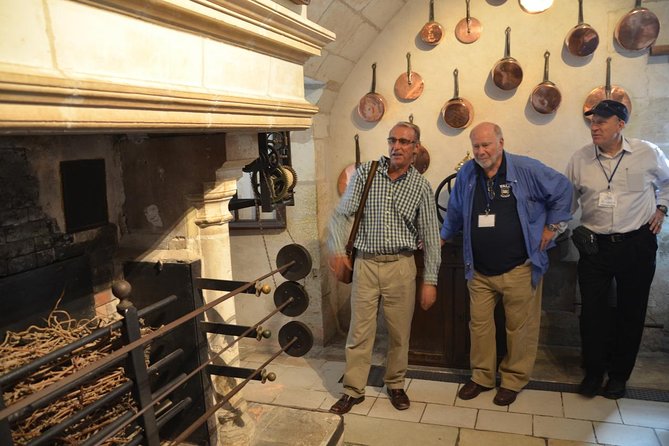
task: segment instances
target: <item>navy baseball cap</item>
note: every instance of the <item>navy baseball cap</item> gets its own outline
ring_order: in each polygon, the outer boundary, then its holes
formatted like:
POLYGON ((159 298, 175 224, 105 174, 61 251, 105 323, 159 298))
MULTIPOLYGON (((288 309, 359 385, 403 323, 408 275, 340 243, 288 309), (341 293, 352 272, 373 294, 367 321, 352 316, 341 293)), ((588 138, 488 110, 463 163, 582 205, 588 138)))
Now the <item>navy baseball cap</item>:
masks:
POLYGON ((585 116, 596 115, 601 116, 607 118, 615 115, 626 123, 628 122, 629 116, 627 108, 623 103, 613 100, 603 100, 594 107, 584 113, 585 116))

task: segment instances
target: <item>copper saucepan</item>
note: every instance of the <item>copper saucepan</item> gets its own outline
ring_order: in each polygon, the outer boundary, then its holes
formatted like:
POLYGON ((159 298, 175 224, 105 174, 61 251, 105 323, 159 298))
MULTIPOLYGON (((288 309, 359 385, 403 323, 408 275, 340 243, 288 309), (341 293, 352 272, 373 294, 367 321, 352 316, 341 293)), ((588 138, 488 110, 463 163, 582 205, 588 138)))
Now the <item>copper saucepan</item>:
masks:
POLYGON ((544 55, 545 61, 543 82, 536 86, 532 92, 530 100, 533 108, 538 112, 542 114, 550 114, 555 112, 558 108, 561 102, 561 93, 554 83, 549 80, 549 62, 550 52, 546 51, 544 55))
POLYGON ((511 90, 517 88, 521 83, 523 76, 523 71, 518 61, 510 56, 510 36, 511 28, 507 27, 505 31, 506 35, 505 56, 496 63, 492 70, 493 83, 502 90, 511 90))
POLYGON ((570 53, 576 56, 584 57, 594 53, 599 43, 599 38, 598 34, 593 27, 588 24, 584 23, 583 16, 583 0, 579 0, 579 7, 578 24, 570 30, 565 39, 565 45, 570 53))
POLYGON ((340 196, 345 192, 347 186, 360 163, 360 155, 359 136, 357 133, 354 137, 355 141, 355 163, 350 164, 343 169, 338 178, 337 183, 337 189, 340 196))
POLYGON ((453 73, 454 75, 454 97, 445 104, 441 112, 444 122, 452 128, 463 129, 470 125, 474 116, 474 112, 472 104, 467 100, 459 96, 459 87, 458 76, 459 72, 456 68, 453 73))
POLYGON ((434 0, 429 0, 429 20, 422 28, 420 32, 420 37, 423 42, 429 45, 436 46, 441 40, 443 36, 443 29, 442 25, 435 21, 434 16, 434 0))
POLYGON ((422 94, 424 87, 424 82, 420 74, 412 71, 411 66, 411 55, 408 51, 406 55, 407 63, 407 71, 401 74, 397 79, 395 83, 394 90, 397 97, 404 100, 414 100, 422 94))
POLYGON ((360 99, 357 111, 359 116, 364 120, 368 122, 378 122, 384 114, 386 106, 385 103, 385 99, 379 94, 375 92, 376 82, 376 63, 372 63, 372 79, 371 90, 360 99))
MULTIPOLYGON (((416 153, 414 159, 412 163, 417 170, 422 174, 428 170, 430 162, 430 156, 428 150, 418 141, 416 148, 416 153)), ((409 122, 413 124, 414 118, 412 113, 409 117, 409 122)))
MULTIPOLYGON (((583 113, 591 109, 601 101, 607 99, 611 99, 623 103, 627 108, 630 115, 632 111, 632 104, 629 96, 625 90, 621 87, 611 85, 611 57, 607 57, 606 80, 606 85, 602 87, 598 87, 592 90, 587 97, 583 106, 583 113)), ((592 119, 589 115, 586 119, 592 119)))
POLYGON ((466 18, 460 20, 455 28, 455 37, 462 43, 468 44, 476 41, 481 36, 482 26, 479 20, 470 16, 470 0, 466 0, 466 18))
POLYGON ((656 15, 648 9, 641 6, 641 0, 636 0, 635 8, 622 17, 616 26, 614 34, 615 40, 624 48, 628 50, 642 50, 651 46, 656 40, 659 34, 660 28, 660 24, 656 15))

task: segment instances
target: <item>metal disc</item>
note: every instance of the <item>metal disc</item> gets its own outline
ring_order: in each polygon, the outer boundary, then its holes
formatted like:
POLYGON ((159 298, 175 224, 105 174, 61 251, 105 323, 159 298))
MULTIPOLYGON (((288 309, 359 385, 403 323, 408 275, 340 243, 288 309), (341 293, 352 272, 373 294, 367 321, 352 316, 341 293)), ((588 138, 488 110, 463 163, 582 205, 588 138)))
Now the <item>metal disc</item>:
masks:
POLYGON ((295 317, 301 315, 308 308, 309 300, 306 290, 301 284, 292 281, 288 281, 279 285, 274 292, 274 302, 277 308, 284 304, 286 302, 292 297, 294 301, 280 311, 285 315, 291 317, 295 317))
POLYGON ((281 272, 282 276, 288 280, 299 280, 305 277, 310 273, 312 266, 312 260, 308 251, 300 245, 296 244, 290 244, 281 248, 278 253, 276 259, 276 263, 277 267, 282 267, 293 261, 296 262, 285 270, 281 272))
POLYGON ((285 324, 279 331, 278 338, 280 346, 283 348, 291 342, 294 338, 298 338, 291 346, 285 349, 285 353, 291 356, 300 357, 309 352, 313 345, 313 335, 307 325, 298 321, 292 321, 285 324))

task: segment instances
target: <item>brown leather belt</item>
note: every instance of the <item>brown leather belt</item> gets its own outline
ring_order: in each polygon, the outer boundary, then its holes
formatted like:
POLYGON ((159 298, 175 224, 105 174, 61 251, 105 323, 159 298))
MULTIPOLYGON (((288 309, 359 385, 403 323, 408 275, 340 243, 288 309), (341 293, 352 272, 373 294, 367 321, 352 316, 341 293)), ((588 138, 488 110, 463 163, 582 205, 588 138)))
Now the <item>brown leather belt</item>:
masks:
POLYGON ((395 254, 379 254, 369 253, 358 251, 357 253, 357 257, 367 260, 372 260, 383 263, 388 262, 393 262, 399 260, 403 257, 409 257, 413 256, 414 252, 412 251, 403 251, 399 253, 395 254))

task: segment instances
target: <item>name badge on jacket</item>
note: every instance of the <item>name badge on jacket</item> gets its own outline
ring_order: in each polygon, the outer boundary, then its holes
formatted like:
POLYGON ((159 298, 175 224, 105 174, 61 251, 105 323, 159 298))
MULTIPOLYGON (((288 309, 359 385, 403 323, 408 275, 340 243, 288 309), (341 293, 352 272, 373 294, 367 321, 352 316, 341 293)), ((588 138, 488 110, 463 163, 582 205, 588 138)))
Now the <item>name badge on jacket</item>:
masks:
POLYGON ((478 219, 478 227, 481 228, 491 227, 495 227, 495 214, 479 214, 478 219))

